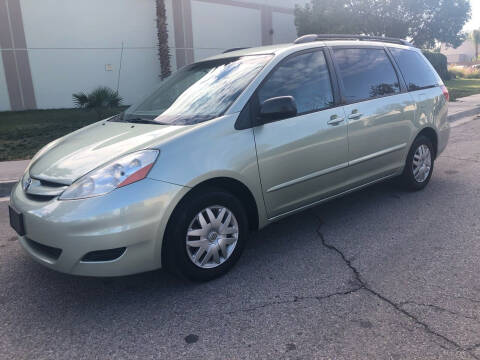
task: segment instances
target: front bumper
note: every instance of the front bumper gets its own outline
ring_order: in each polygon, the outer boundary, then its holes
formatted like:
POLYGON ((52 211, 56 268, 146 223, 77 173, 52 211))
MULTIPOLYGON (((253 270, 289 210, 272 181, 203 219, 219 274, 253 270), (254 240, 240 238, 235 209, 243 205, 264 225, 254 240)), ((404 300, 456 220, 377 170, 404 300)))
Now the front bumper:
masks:
POLYGON ((18 183, 13 190, 10 202, 11 206, 23 214, 26 235, 19 238, 21 245, 32 258, 51 269, 70 274, 90 276, 122 276, 161 268, 161 248, 164 231, 169 217, 176 203, 186 192, 188 188, 146 178, 136 183, 117 189, 106 195, 88 199, 61 201, 57 198, 47 201, 38 201, 27 196, 18 183), (94 251, 123 248, 127 248, 118 258, 108 261, 82 261, 85 255, 94 251), (52 256, 51 252, 41 250, 50 248, 62 250, 59 256, 52 256))

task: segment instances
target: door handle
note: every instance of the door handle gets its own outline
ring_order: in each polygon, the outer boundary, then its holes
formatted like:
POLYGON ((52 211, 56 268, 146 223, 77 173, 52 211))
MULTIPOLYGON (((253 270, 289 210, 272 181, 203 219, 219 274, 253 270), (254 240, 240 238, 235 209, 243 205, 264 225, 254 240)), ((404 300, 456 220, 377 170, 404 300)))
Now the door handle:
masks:
POLYGON ((355 120, 360 118, 360 116, 361 118, 363 114, 356 112, 355 112, 348 116, 348 119, 355 120))
POLYGON ((333 115, 329 121, 327 123, 328 125, 335 126, 339 125, 340 123, 344 121, 344 119, 343 117, 339 117, 335 115, 333 115))

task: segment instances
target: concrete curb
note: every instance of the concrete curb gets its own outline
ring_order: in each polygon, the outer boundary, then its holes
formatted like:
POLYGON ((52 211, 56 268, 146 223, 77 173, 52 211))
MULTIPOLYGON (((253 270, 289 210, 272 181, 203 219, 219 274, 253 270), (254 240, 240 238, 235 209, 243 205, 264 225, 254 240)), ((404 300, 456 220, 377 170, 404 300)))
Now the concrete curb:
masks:
POLYGON ((18 181, 19 180, 9 180, 5 181, 0 181, 0 198, 7 197, 9 197, 12 189, 18 181))

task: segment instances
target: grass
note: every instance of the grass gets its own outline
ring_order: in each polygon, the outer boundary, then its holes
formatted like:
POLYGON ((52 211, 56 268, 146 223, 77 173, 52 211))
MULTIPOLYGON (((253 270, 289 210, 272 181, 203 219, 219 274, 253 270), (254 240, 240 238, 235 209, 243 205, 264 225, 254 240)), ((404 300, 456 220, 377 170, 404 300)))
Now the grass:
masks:
MULTIPOLYGON (((46 144, 73 131, 100 120, 98 116, 94 111, 88 111, 80 109, 53 109, 51 110, 40 110, 9 112, 0 112, 0 161, 27 159, 31 158, 38 150, 46 144)), ((103 118, 105 118, 124 110, 124 108, 110 109, 103 118)))
POLYGON ((458 78, 456 79, 450 80, 445 83, 449 91, 451 101, 454 101, 459 98, 468 96, 480 93, 480 79, 468 79, 458 78))

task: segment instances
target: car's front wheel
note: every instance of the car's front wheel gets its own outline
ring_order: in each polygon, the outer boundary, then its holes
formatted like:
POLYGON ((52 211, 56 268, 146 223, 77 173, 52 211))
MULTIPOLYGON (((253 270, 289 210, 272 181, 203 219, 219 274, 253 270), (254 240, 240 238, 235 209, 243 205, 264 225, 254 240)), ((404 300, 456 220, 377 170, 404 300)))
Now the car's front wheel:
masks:
POLYGON ((243 250, 248 233, 247 219, 243 205, 235 196, 221 189, 203 189, 184 199, 175 210, 166 232, 164 249, 165 253, 164 259, 166 263, 167 269, 191 280, 198 281, 206 281, 222 275, 228 271, 238 260, 243 250))
POLYGON ((434 162, 434 150, 431 140, 421 134, 414 141, 408 155, 403 173, 400 178, 401 184, 408 189, 413 190, 422 190, 429 182, 433 172, 434 162))

